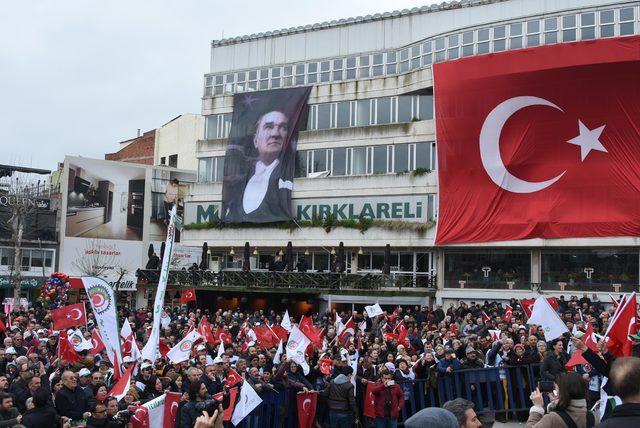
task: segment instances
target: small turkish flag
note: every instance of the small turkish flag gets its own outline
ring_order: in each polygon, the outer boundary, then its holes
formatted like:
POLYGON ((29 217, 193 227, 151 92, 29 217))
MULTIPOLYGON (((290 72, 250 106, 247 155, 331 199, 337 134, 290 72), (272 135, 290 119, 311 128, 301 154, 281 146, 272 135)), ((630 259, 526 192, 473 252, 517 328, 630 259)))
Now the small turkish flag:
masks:
POLYGON ((225 344, 230 344, 232 341, 231 333, 227 331, 225 331, 222 327, 218 326, 214 334, 214 338, 215 342, 214 345, 219 343, 221 341, 225 344))
POLYGON ((211 327, 204 315, 201 319, 197 329, 200 334, 205 338, 206 342, 214 346, 216 343, 211 327))
POLYGON ((239 383, 243 380, 242 378, 234 369, 230 368, 227 373, 226 379, 225 382, 225 386, 232 387, 239 383))
MULTIPOLYGON (((229 390, 230 397, 229 402, 229 407, 222 409, 224 410, 223 417, 223 421, 230 421, 232 417, 235 405, 237 393, 239 388, 235 387, 229 390)), ((216 399, 217 401, 221 402, 223 401, 225 392, 224 391, 213 395, 212 398, 216 399)))
POLYGON ((506 305, 506 308, 504 316, 504 320, 507 324, 508 323, 511 321, 512 312, 512 308, 510 305, 506 305))
MULTIPOLYGON (((589 349, 596 353, 599 353, 592 325, 589 322, 588 327, 582 340, 589 349)), ((582 351, 576 350, 572 355, 569 361, 565 364, 566 370, 570 370, 577 365, 586 364, 587 362, 582 355, 582 351)))
POLYGON ((299 423, 298 427, 303 428, 311 428, 313 425, 316 411, 317 399, 317 392, 314 391, 310 392, 301 392, 297 394, 298 421, 299 423))
POLYGON ((374 382, 367 382, 366 393, 364 401, 363 415, 370 418, 376 418, 375 411, 375 398, 373 394, 373 388, 375 384, 374 382))
POLYGON ((163 428, 174 428, 176 419, 178 413, 181 394, 172 392, 167 392, 165 399, 163 413, 163 428))
POLYGON ((180 298, 180 303, 183 304, 187 304, 187 303, 192 301, 196 301, 196 295, 195 288, 191 288, 183 291, 180 298))
POLYGON ((61 330, 80 325, 86 324, 86 312, 84 302, 66 306, 51 311, 51 315, 55 330, 61 330))
POLYGON ((68 338, 66 330, 61 330, 59 334, 58 357, 67 361, 71 364, 75 363, 81 359, 80 355, 75 351, 73 347, 68 338))
POLYGON ((620 303, 610 322, 609 328, 605 335, 608 339, 607 346, 611 354, 617 357, 626 356, 631 356, 633 343, 628 335, 636 334, 638 330, 637 317, 637 308, 636 295, 634 292, 631 296, 625 299, 624 303, 620 303))
POLYGON ((320 370, 322 374, 326 375, 330 374, 332 368, 333 362, 334 361, 330 358, 324 357, 319 360, 320 364, 320 370))
POLYGON ((91 341, 92 348, 90 352, 95 356, 96 355, 100 353, 105 347, 105 346, 100 336, 97 328, 94 328, 92 332, 91 341))
POLYGON ((439 193, 437 244, 504 241, 538 238, 559 238, 637 236, 640 232, 640 113, 640 35, 550 45, 442 62, 434 65, 434 82, 439 193))

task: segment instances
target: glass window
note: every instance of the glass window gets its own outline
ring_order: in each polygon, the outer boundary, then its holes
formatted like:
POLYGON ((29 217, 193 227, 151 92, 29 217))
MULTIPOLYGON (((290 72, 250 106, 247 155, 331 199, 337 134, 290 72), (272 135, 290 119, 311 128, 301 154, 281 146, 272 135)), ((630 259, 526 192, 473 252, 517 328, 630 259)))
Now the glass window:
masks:
POLYGON ((419 101, 419 111, 418 120, 429 120, 433 119, 433 95, 420 95, 418 99, 419 101))
POLYGON ((308 73, 316 73, 317 71, 317 63, 313 62, 315 63, 309 63, 308 66, 308 73))
POLYGON ((538 19, 533 21, 528 21, 526 25, 527 37, 527 46, 531 47, 532 46, 538 46, 540 43, 539 35, 540 31, 540 22, 538 19))
POLYGON ((509 38, 510 49, 518 49, 522 47, 522 23, 514 23, 509 25, 509 32, 510 40, 509 38))
POLYGON ((313 253, 313 269, 317 271, 328 271, 329 269, 329 254, 327 253, 313 253))
POLYGON ((277 67, 279 68, 272 68, 271 71, 271 76, 274 77, 280 77, 281 73, 281 68, 277 67))
POLYGON ((514 250, 491 249, 487 250, 446 250, 445 255, 445 268, 444 277, 445 287, 459 287, 458 281, 479 282, 502 282, 513 281, 527 283, 531 281, 531 252, 526 250, 514 250))
POLYGON ((212 165, 211 158, 201 158, 198 162, 198 182, 206 182, 210 181, 210 177, 212 176, 212 165))
POLYGON ((365 56, 360 56, 359 59, 359 67, 360 65, 359 72, 359 77, 369 77, 369 56, 367 55, 365 56))
POLYGON ((432 63, 432 46, 431 41, 429 41, 422 44, 422 61, 423 65, 428 65, 432 63))
POLYGON ((31 255, 31 262, 30 266, 33 267, 43 267, 43 256, 44 250, 32 250, 31 255))
POLYGON ((463 32, 462 43, 463 41, 462 56, 469 56, 473 55, 474 51, 474 45, 473 47, 474 37, 474 33, 473 31, 469 31, 464 33, 463 32))
POLYGON ((229 135, 231 126, 232 118, 232 113, 222 114, 222 133, 219 138, 227 138, 229 135))
POLYGON ((0 260, 0 265, 7 266, 11 266, 14 264, 14 260, 15 254, 13 249, 9 248, 2 248, 1 250, 0 248, 1 253, 0 260))
POLYGON ((493 51, 495 52, 504 51, 506 48, 506 26, 500 26, 493 29, 493 39, 494 37, 493 46, 493 51))
POLYGON ((431 169, 431 143, 416 143, 416 169, 418 168, 431 169))
POLYGON ((307 151, 296 150, 295 168, 294 175, 297 178, 303 177, 307 177, 307 161, 306 163, 307 155, 307 151))
POLYGON ((373 147, 373 153, 372 174, 383 174, 387 173, 387 145, 379 145, 373 147))
POLYGON ((317 104, 317 117, 318 115, 317 129, 326 129, 330 128, 331 122, 331 106, 329 103, 317 104))
POLYGON ((310 172, 321 172, 327 170, 327 149, 321 149, 319 150, 314 150, 309 153, 313 153, 312 167, 310 172))
POLYGON ((412 96, 397 96, 398 112, 398 122, 409 122, 413 120, 412 111, 412 96))
POLYGON ((51 251, 45 251, 44 255, 45 259, 44 261, 45 267, 49 267, 49 268, 53 267, 53 252, 51 251))
POLYGON ((370 270, 371 268, 371 253, 367 252, 364 253, 357 256, 358 262, 358 269, 361 270, 370 270))
POLYGON ((455 59, 459 57, 459 48, 458 50, 459 42, 459 34, 455 34, 448 37, 448 48, 447 55, 448 59, 455 59))
POLYGON ((223 181, 224 173, 224 156, 220 157, 216 157, 216 168, 214 180, 217 182, 221 182, 223 181))
POLYGON ((409 144, 398 144, 393 147, 395 148, 394 153, 394 172, 399 173, 406 172, 410 170, 408 160, 409 162, 409 154, 408 152, 409 144))
POLYGON ((558 32, 557 34, 558 26, 558 21, 556 17, 551 18, 544 19, 544 43, 547 44, 557 43, 558 39, 558 32))
POLYGON ((350 101, 345 101, 336 103, 336 127, 341 128, 345 128, 350 126, 350 101))
POLYGON ((384 264, 384 253, 378 252, 373 252, 371 255, 371 269, 374 270, 381 270, 384 264))
POLYGON ((218 115, 206 115, 205 118, 205 139, 215 139, 218 131, 217 129, 218 119, 218 115))
POLYGON ((576 15, 568 15, 562 17, 562 27, 563 31, 562 33, 564 42, 571 41, 576 41, 576 15))
POLYGON ((347 68, 355 68, 356 66, 356 57, 349 57, 348 59, 347 57, 346 64, 347 68))
POLYGON ((337 176, 341 176, 346 175, 346 170, 347 148, 334 148, 333 151, 333 160, 332 175, 337 176))
POLYGON ((488 29, 482 29, 478 30, 477 35, 478 36, 477 53, 480 54, 488 53, 489 51, 489 31, 491 31, 487 28, 488 29))
POLYGON ((370 99, 364 100, 357 100, 357 126, 363 126, 370 125, 370 116, 369 112, 370 108, 370 99))
POLYGON ((549 283, 565 282, 571 284, 577 283, 587 285, 610 285, 616 283, 624 285, 632 285, 637 288, 638 280, 638 251, 629 249, 591 249, 587 250, 543 250, 541 254, 542 268, 542 283, 549 283))
POLYGON ((30 265, 30 250, 27 250, 23 249, 22 252, 22 259, 21 266, 24 267, 28 268, 30 265))
POLYGON ((600 37, 612 37, 615 35, 614 22, 614 10, 605 10, 600 12, 600 37))
POLYGON ((320 71, 329 71, 330 69, 330 61, 322 61, 320 64, 320 71))
POLYGON ((443 38, 439 38, 435 40, 435 57, 434 61, 439 62, 445 60, 445 39, 443 38))
POLYGON ((586 40, 595 38, 595 12, 590 12, 588 13, 584 13, 580 15, 581 31, 581 39, 586 40))
POLYGON ((391 122, 391 97, 383 97, 377 99, 377 105, 376 124, 385 124, 391 122))
POLYGON ((400 51, 400 65, 399 72, 402 73, 407 72, 409 69, 409 51, 408 49, 404 49, 400 51))
POLYGON ((626 8, 620 9, 620 34, 621 36, 634 34, 634 22, 635 17, 634 8, 630 7, 631 8, 626 8))
POLYGON ((366 173, 366 152, 365 147, 356 147, 351 149, 352 167, 352 172, 351 170, 352 175, 362 175, 366 173))

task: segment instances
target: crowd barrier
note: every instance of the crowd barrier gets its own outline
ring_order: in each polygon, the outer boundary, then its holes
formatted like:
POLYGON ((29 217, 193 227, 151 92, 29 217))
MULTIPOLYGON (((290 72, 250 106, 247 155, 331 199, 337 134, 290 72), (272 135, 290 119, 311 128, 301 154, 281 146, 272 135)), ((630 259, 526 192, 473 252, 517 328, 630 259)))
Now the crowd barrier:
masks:
MULTIPOLYGON (((480 415, 490 413, 496 415, 501 414, 508 418, 515 418, 517 412, 528 412, 531 405, 529 395, 535 388, 539 379, 540 364, 519 366, 460 370, 432 380, 417 379, 399 383, 405 394, 405 405, 399 419, 400 423, 413 414, 426 407, 441 407, 445 402, 455 398, 464 398, 475 403, 475 411, 480 415)), ((263 401, 239 426, 243 428, 293 428, 298 426, 295 391, 266 391, 259 394, 263 401)), ((323 426, 328 426, 327 419, 328 414, 322 397, 320 395, 316 416, 323 426)), ((358 383, 357 403, 361 413, 365 389, 358 383)))

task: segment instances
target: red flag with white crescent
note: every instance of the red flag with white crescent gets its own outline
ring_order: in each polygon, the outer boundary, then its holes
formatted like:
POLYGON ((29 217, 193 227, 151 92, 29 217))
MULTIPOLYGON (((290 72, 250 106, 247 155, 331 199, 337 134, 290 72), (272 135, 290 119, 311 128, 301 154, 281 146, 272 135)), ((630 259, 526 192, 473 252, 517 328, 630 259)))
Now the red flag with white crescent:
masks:
POLYGON ((131 364, 129 368, 127 369, 116 383, 109 392, 108 395, 115 397, 119 401, 127 394, 130 388, 132 373, 137 364, 131 364))
POLYGON ((91 343, 92 347, 91 352, 94 356, 98 354, 104 350, 105 346, 100 336, 97 328, 94 328, 92 332, 91 341, 91 343))
POLYGON ((51 311, 51 316, 54 324, 53 328, 56 330, 60 330, 86 324, 87 320, 86 317, 86 311, 84 303, 76 303, 78 304, 68 305, 51 311))
POLYGON ((373 394, 373 386, 376 384, 373 382, 367 382, 366 393, 364 400, 363 415, 370 418, 376 418, 375 411, 375 405, 374 407, 375 398, 373 394))
POLYGON ((163 428, 174 428, 176 419, 178 412, 181 394, 173 392, 167 392, 166 395, 164 405, 163 428))
POLYGON ((237 373, 234 369, 230 368, 227 373, 225 382, 225 386, 232 387, 243 381, 242 377, 237 373))
POLYGON ((200 334, 205 338, 206 342, 215 347, 217 341, 214 337, 211 326, 208 322, 205 315, 201 319, 197 329, 200 334))
MULTIPOLYGON (((230 398, 229 399, 229 406, 223 409, 224 410, 223 417, 223 421, 230 421, 232 417, 238 391, 237 387, 229 389, 230 398)), ((224 391, 213 395, 212 398, 222 402, 224 398, 224 391)))
POLYGON ((507 324, 508 323, 511 321, 512 312, 512 308, 510 305, 506 305, 506 308, 504 316, 504 320, 507 324))
POLYGON ((437 244, 508 241, 538 238, 619 237, 637 236, 640 229, 640 99, 640 35, 547 45, 436 63, 433 68, 434 80, 439 193, 437 244))
POLYGON ((196 301, 196 293, 195 288, 191 288, 183 291, 180 298, 180 302, 181 304, 185 304, 192 301, 196 301))
POLYGON ((298 427, 303 428, 309 428, 313 427, 316 410, 317 402, 317 392, 313 391, 311 392, 301 392, 297 394, 298 422, 298 427))

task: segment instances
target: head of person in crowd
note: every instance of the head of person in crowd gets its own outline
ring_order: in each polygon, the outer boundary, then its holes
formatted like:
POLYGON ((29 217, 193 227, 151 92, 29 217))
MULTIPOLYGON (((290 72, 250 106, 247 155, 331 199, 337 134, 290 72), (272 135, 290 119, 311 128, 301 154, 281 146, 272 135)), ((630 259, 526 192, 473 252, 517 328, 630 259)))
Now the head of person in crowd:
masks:
POLYGON ((193 382, 189 385, 188 397, 190 401, 203 401, 207 398, 208 392, 206 386, 203 382, 197 380, 193 382))
POLYGON ((630 403, 640 404, 640 358, 634 357, 620 357, 615 360, 612 365, 609 378, 613 383, 615 392, 625 404, 630 403))
POLYGON ((82 368, 78 373, 78 385, 83 388, 88 387, 91 383, 91 371, 86 368, 82 368))
POLYGON ((481 428, 482 424, 478 418, 474 410, 475 404, 468 400, 461 398, 457 398, 444 403, 442 408, 451 412, 457 420, 459 428, 481 428))
POLYGON ((64 388, 66 388, 70 390, 74 390, 77 388, 78 384, 77 376, 73 371, 67 370, 62 373, 61 380, 64 388))
POLYGON ((419 411, 407 419, 404 424, 405 428, 422 428, 426 427, 433 428, 458 428, 459 426, 457 419, 451 412, 442 408, 430 407, 419 411))

